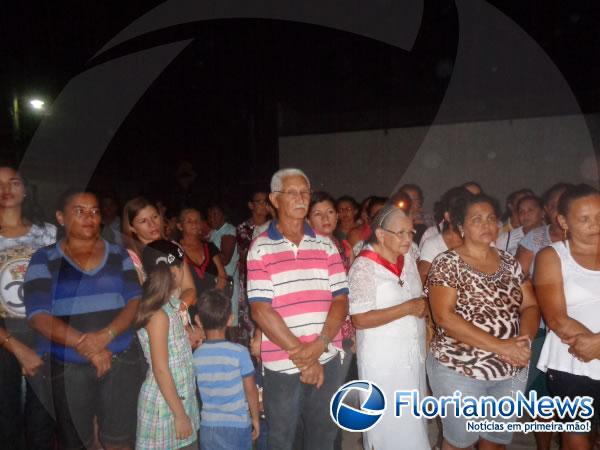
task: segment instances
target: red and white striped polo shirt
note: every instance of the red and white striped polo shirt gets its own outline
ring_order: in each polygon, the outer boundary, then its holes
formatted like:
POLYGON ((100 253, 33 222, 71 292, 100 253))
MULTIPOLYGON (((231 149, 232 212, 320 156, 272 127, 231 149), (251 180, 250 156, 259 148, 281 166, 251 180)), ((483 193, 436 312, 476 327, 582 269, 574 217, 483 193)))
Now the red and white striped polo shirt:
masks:
MULTIPOLYGON (((349 294, 346 273, 339 253, 334 243, 327 237, 315 234, 314 230, 305 222, 304 237, 298 246, 284 237, 275 226, 277 221, 273 220, 269 228, 253 241, 249 250, 247 260, 247 292, 249 302, 270 302, 273 308, 282 318, 291 331, 302 342, 310 342, 320 335, 334 297, 349 294)), ((273 342, 263 333, 261 348, 261 355, 264 366, 270 370, 291 374, 300 372, 289 358, 287 352, 273 342)), ((323 353, 319 359, 322 364, 334 358, 338 350, 332 349, 323 353)), ((342 348, 342 337, 340 331, 331 342, 338 349, 342 348)))

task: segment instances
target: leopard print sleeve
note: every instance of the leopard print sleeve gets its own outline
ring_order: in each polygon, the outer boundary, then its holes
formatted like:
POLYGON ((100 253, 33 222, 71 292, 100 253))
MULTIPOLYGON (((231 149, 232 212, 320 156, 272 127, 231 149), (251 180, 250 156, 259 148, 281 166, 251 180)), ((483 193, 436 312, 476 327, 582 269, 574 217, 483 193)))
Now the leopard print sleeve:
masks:
POLYGON ((427 279, 427 287, 428 289, 433 286, 438 286, 449 287, 455 289, 458 287, 458 267, 457 255, 451 251, 447 251, 440 254, 433 260, 427 279))
POLYGON ((501 258, 503 259, 510 268, 513 276, 519 286, 523 284, 526 281, 527 277, 524 273, 519 263, 514 256, 509 253, 502 250, 499 250, 501 258))
POLYGON ((523 284, 527 279, 527 277, 523 271, 518 261, 513 257, 512 256, 514 271, 515 277, 518 279, 519 285, 523 284))

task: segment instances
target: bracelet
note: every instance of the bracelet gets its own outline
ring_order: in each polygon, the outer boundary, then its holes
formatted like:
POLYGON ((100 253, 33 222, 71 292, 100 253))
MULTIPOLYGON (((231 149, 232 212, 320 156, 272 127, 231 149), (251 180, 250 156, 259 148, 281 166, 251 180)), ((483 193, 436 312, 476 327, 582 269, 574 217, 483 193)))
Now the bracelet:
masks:
POLYGON ((7 334, 0 345, 0 346, 4 348, 6 345, 13 337, 11 334, 7 334))
POLYGON ((116 335, 112 329, 113 328, 107 327, 106 330, 110 337, 111 341, 115 339, 116 335))
POLYGON ((320 340, 323 341, 326 350, 327 350, 331 342, 331 339, 327 336, 324 334, 320 334, 319 337, 320 340))
POLYGON ((78 340, 75 345, 75 347, 79 346, 84 339, 85 341, 86 336, 85 332, 84 334, 82 334, 78 340))

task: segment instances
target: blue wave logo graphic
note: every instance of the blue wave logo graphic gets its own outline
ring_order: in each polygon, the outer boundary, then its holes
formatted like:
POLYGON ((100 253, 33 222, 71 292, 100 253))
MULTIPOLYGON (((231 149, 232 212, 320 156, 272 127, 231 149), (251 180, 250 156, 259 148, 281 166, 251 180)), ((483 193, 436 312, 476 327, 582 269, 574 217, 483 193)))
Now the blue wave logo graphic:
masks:
POLYGON ((354 432, 362 432, 367 431, 375 426, 384 414, 386 407, 386 399, 381 389, 374 383, 364 380, 357 380, 345 384, 335 393, 330 402, 330 414, 333 421, 341 428, 347 431, 354 432), (343 402, 352 391, 356 391, 364 399, 359 410, 343 402))

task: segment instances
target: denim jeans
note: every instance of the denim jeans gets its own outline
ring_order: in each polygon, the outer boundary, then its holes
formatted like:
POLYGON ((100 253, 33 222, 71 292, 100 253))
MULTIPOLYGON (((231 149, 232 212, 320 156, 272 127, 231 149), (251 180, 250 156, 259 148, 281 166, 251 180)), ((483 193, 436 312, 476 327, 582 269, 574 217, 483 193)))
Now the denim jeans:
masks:
POLYGON ((266 419, 260 418, 260 433, 258 438, 255 443, 255 450, 268 450, 268 442, 269 428, 269 424, 266 419))
POLYGON ((218 427, 204 426, 200 425, 200 450, 252 450, 252 427, 241 428, 231 427, 218 427))
MULTIPOLYGON (((481 380, 470 378, 438 362, 436 358, 429 354, 426 361, 427 373, 432 392, 435 397, 447 396, 451 397, 455 391, 460 391, 463 396, 471 396, 477 398, 488 396, 498 399, 506 396, 510 397, 515 395, 517 391, 524 392, 526 381, 518 375, 512 378, 497 380, 481 380)), ((466 424, 469 418, 456 415, 453 408, 449 408, 447 416, 441 418, 443 435, 447 442, 456 447, 465 448, 472 446, 481 438, 493 443, 504 445, 509 445, 512 440, 512 432, 471 432, 466 430, 466 424)), ((487 416, 486 420, 501 422, 511 422, 516 420, 515 416, 508 418, 487 416)))
MULTIPOLYGON (((341 372, 340 385, 344 384, 349 381, 358 379, 357 364, 355 355, 351 352, 351 342, 347 342, 344 339, 344 347, 345 355, 341 372), (352 373, 352 368, 354 368, 354 373, 352 373)), ((294 449, 304 449, 304 433, 302 421, 299 421, 294 442, 294 449)), ((336 437, 334 441, 334 450, 342 450, 342 429, 338 428, 336 437)))
POLYGON ((345 368, 341 364, 339 355, 323 366, 324 372, 324 383, 318 390, 315 386, 305 384, 300 381, 300 374, 282 374, 265 369, 264 382, 264 405, 269 427, 268 446, 270 450, 302 450, 294 448, 294 438, 300 422, 303 435, 300 440, 305 450, 333 450, 338 428, 330 417, 329 409, 332 396, 341 385, 345 375, 345 368))

